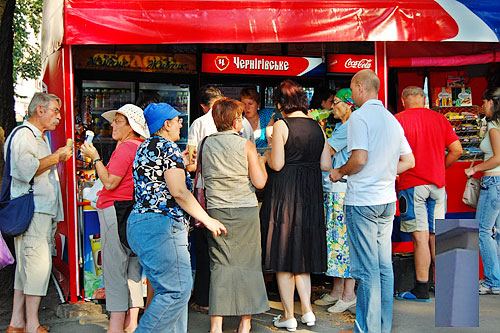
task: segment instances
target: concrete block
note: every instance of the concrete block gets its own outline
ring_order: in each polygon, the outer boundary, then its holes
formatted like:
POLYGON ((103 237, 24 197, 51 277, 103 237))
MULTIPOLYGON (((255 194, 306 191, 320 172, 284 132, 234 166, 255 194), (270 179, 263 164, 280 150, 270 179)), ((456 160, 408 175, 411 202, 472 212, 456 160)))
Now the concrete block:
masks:
POLYGON ((56 316, 63 318, 70 318, 89 317, 93 317, 102 315, 103 311, 101 305, 90 302, 81 302, 83 303, 66 304, 62 304, 58 305, 56 312, 56 316))
POLYGON ((438 219, 436 222, 436 254, 443 253, 450 250, 459 248, 477 251, 479 247, 478 228, 479 222, 475 219, 438 219))
POLYGON ((478 283, 479 251, 463 249, 453 249, 440 254, 436 255, 436 270, 435 327, 479 327, 479 306, 478 283))

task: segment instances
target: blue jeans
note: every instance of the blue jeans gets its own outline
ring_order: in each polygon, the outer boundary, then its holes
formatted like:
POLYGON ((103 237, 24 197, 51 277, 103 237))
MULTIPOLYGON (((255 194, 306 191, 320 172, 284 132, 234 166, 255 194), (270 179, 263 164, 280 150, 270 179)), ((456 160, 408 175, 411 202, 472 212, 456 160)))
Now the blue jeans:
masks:
POLYGON ((395 208, 395 202, 387 204, 367 206, 353 206, 345 205, 345 214, 350 252, 352 276, 359 281, 357 293, 356 318, 354 326, 354 332, 390 332, 392 327, 394 278, 392 264, 392 247, 391 238, 395 208))
POLYGON ((491 289, 500 290, 500 260, 499 256, 500 230, 500 176, 485 176, 481 178, 481 190, 477 209, 476 218, 479 222, 479 247, 483 264, 485 280, 484 285, 491 289))
POLYGON ((153 213, 143 213, 139 214, 132 212, 128 220, 127 229, 127 236, 130 247, 137 255, 147 277, 156 292, 149 307, 142 317, 135 333, 152 332, 169 332, 182 333, 187 332, 188 302, 190 297, 192 281, 190 258, 188 248, 187 227, 183 222, 179 222, 161 214, 153 213))

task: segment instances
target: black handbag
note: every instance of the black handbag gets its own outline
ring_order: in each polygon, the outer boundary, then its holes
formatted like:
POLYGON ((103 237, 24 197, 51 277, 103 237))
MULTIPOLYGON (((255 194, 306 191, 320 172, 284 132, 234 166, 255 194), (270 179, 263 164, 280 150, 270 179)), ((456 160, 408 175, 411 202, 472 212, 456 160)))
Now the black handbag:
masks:
POLYGON ((22 234, 28 229, 34 213, 34 196, 33 192, 34 176, 29 183, 30 187, 28 193, 17 198, 11 199, 11 190, 10 192, 12 178, 10 173, 11 169, 10 161, 11 149, 10 149, 12 140, 17 131, 22 128, 27 128, 34 134, 32 130, 27 126, 19 126, 13 132, 7 148, 6 159, 4 169, 0 199, 0 230, 4 235, 15 236, 22 234))
POLYGON ((135 200, 126 200, 122 201, 114 201, 114 205, 117 219, 118 233, 120 241, 125 248, 130 249, 130 246, 127 239, 127 221, 130 214, 133 208, 135 200))

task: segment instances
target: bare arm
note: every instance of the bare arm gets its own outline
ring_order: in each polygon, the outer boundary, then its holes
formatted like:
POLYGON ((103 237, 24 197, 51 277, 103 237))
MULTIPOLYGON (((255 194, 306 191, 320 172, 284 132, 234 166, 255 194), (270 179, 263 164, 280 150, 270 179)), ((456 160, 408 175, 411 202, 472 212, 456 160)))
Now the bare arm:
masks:
POLYGON ((362 170, 366 163, 368 158, 368 152, 365 150, 359 149, 351 151, 351 155, 347 162, 342 167, 330 170, 330 178, 332 182, 336 182, 341 179, 345 175, 351 175, 357 173, 362 170))
POLYGON ((272 139, 273 129, 274 122, 275 124, 274 117, 271 117, 271 119, 268 124, 267 124, 265 129, 267 141, 268 143, 268 145, 269 147, 272 139))
POLYGON ((332 159, 331 148, 328 143, 325 133, 323 132, 324 137, 325 141, 324 147, 321 155, 320 162, 320 166, 322 171, 328 171, 331 169, 332 163, 332 159))
POLYGON ((448 154, 446 155, 445 164, 445 168, 448 168, 457 161, 460 156, 463 153, 462 146, 459 140, 456 140, 449 145, 447 146, 448 150, 448 154))
POLYGON ((72 156, 73 148, 73 141, 69 139, 65 146, 58 149, 54 153, 43 158, 39 160, 39 166, 35 173, 35 176, 41 174, 55 165, 61 162, 66 162, 72 156))
POLYGON ((257 153, 255 146, 251 141, 247 140, 246 146, 245 147, 245 151, 247 156, 249 172, 250 178, 252 183, 257 189, 261 189, 265 186, 267 179, 267 174, 265 166, 265 159, 260 157, 257 153))
POLYGON ((285 157, 284 146, 288 137, 289 132, 287 127, 284 121, 277 121, 273 126, 272 147, 270 153, 268 150, 265 154, 266 159, 268 164, 272 169, 276 171, 280 171, 283 167, 285 162, 285 157))
POLYGON ((397 173, 398 175, 414 167, 415 165, 415 159, 413 153, 408 153, 410 154, 401 155, 397 166, 397 173))
MULTIPOLYGON (((103 185, 107 190, 113 190, 117 188, 123 178, 109 173, 107 169, 102 160, 96 162, 95 166, 97 174, 103 185)), ((84 142, 80 149, 83 154, 88 157, 93 161, 100 159, 99 154, 97 150, 92 143, 84 142)))
POLYGON ((190 215, 203 223, 207 229, 211 231, 214 237, 216 237, 222 233, 227 234, 227 231, 224 225, 217 220, 210 217, 200 205, 191 192, 187 188, 185 184, 185 172, 183 169, 175 168, 166 170, 164 173, 165 180, 169 191, 181 208, 187 212, 190 215))
POLYGON ((487 160, 471 168, 465 169, 466 175, 470 177, 475 173, 492 169, 500 165, 500 130, 496 129, 497 128, 493 128, 489 130, 489 136, 493 152, 493 156, 487 160))

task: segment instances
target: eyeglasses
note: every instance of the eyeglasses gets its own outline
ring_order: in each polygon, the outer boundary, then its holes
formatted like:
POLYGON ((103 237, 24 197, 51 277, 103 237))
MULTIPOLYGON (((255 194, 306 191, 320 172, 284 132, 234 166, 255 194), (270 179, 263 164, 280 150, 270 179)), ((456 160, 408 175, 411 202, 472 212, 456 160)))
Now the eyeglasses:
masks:
POLYGON ((235 120, 237 120, 242 121, 244 117, 242 116, 238 117, 236 117, 235 120))
POLYGON ((118 124, 122 124, 127 122, 128 121, 123 119, 121 120, 117 120, 116 118, 114 119, 113 119, 112 123, 118 124))
POLYGON ((344 101, 340 100, 333 100, 332 103, 334 105, 336 105, 344 101))
POLYGON ((52 111, 56 113, 56 114, 60 113, 60 108, 54 108, 46 107, 44 108, 52 111))

